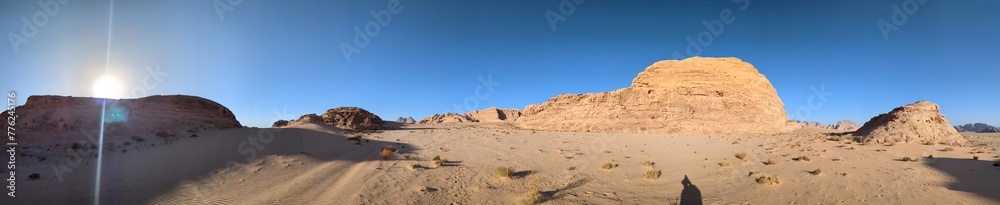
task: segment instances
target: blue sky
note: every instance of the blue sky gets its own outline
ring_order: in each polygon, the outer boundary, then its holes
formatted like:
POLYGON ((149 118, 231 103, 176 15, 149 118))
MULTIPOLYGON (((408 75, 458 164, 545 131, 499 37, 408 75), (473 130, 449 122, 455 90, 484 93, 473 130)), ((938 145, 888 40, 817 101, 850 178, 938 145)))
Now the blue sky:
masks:
MULTIPOLYGON (((925 99, 939 104, 952 124, 982 122, 1000 126, 999 62, 995 56, 1000 50, 999 1, 793 1, 691 1, 585 1, 570 12, 559 13, 561 1, 454 1, 402 0, 385 25, 378 24, 378 33, 347 60, 340 44, 355 45, 356 28, 378 20, 369 13, 388 10, 387 0, 353 1, 271 1, 245 0, 237 5, 212 0, 144 1, 115 1, 108 73, 120 81, 129 97, 132 90, 145 90, 144 94, 182 94, 206 97, 228 106, 244 125, 266 127, 277 118, 288 119, 341 106, 359 106, 390 120, 406 115, 419 119, 432 114, 493 106, 519 108, 544 101, 559 94, 609 91, 628 86, 637 74, 655 61, 687 56, 688 39, 710 30, 702 23, 720 20, 720 13, 729 12, 731 21, 697 55, 715 57, 738 57, 753 65, 773 83, 791 118, 830 123, 845 119, 861 122, 898 106, 925 99), (806 100, 820 87, 833 94, 821 106, 810 108, 806 100), (549 10, 565 18, 552 26, 546 14, 549 10), (883 36, 879 20, 898 29, 883 36), (481 78, 491 78, 497 85, 479 89, 481 78), (159 74, 151 74, 147 68, 159 68, 159 74), (893 22, 894 6, 901 8, 893 22)), ((69 1, 55 9, 44 9, 35 1, 0 0, 0 31, 6 38, 0 44, 0 89, 17 91, 21 102, 29 95, 92 96, 91 85, 104 74, 108 34, 109 1, 69 1), (25 33, 22 18, 33 20, 37 31, 25 33), (11 43, 11 35, 26 37, 26 42, 11 43)))

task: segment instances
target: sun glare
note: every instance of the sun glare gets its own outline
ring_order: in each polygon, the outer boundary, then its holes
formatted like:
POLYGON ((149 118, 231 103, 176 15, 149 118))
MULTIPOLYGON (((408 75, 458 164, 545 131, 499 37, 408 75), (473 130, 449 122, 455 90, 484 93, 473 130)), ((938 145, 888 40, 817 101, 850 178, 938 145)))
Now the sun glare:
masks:
POLYGON ((93 86, 93 91, 94 97, 100 98, 115 99, 120 99, 122 96, 122 92, 120 83, 112 77, 105 75, 98 79, 93 86))

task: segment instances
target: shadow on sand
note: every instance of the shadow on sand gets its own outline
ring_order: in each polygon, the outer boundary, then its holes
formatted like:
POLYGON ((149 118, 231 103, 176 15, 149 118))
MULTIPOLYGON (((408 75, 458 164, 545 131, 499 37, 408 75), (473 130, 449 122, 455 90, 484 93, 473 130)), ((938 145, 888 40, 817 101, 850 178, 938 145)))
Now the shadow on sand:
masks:
POLYGON ((680 205, 699 205, 703 204, 701 191, 691 181, 686 174, 682 181, 683 189, 681 193, 680 205))
POLYGON ((966 159, 946 158, 935 158, 931 159, 925 159, 925 164, 931 167, 946 173, 958 181, 948 184, 948 189, 953 190, 973 193, 982 197, 990 199, 995 203, 1000 203, 1000 173, 1000 167, 993 166, 994 161, 966 159))
MULTIPOLYGON (((240 173, 246 171, 246 167, 252 167, 258 170, 271 168, 262 159, 272 157, 304 157, 321 163, 332 161, 345 161, 355 163, 380 160, 378 155, 383 146, 392 145, 399 149, 399 154, 389 160, 400 160, 402 154, 411 153, 417 150, 414 146, 405 143, 382 141, 372 138, 366 140, 357 146, 355 141, 347 141, 348 137, 325 130, 294 128, 241 128, 221 131, 205 131, 197 138, 185 138, 168 145, 160 145, 149 148, 143 147, 139 150, 131 149, 126 153, 105 153, 101 182, 101 204, 149 204, 158 196, 176 189, 185 181, 198 181, 220 173, 231 172, 240 173)), ((61 182, 52 179, 35 181, 40 186, 38 190, 23 189, 26 192, 41 193, 75 193, 62 196, 34 196, 18 197, 12 204, 48 204, 89 203, 93 200, 92 189, 95 183, 95 163, 75 167, 73 172, 66 173, 61 182), (70 184, 87 184, 70 186, 70 184)), ((143 143, 160 143, 153 140, 147 140, 143 143)))

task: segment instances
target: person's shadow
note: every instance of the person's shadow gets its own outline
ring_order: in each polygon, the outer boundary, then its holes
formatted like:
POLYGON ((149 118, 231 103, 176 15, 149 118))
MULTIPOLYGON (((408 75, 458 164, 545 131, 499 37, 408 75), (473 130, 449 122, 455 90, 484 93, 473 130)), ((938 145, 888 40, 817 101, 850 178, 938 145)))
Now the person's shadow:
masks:
POLYGON ((683 205, 702 205, 702 198, 701 191, 690 181, 686 175, 682 181, 682 184, 684 187, 681 193, 681 197, 680 204, 683 205))

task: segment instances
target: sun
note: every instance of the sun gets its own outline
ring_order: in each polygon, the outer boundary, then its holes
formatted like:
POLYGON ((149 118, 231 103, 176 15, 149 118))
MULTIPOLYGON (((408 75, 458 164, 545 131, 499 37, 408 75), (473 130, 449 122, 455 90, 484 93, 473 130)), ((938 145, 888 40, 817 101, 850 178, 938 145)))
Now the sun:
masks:
POLYGON ((98 79, 94 84, 92 88, 93 90, 94 97, 100 98, 113 99, 120 99, 122 96, 122 91, 121 84, 117 80, 110 76, 106 75, 98 79))

